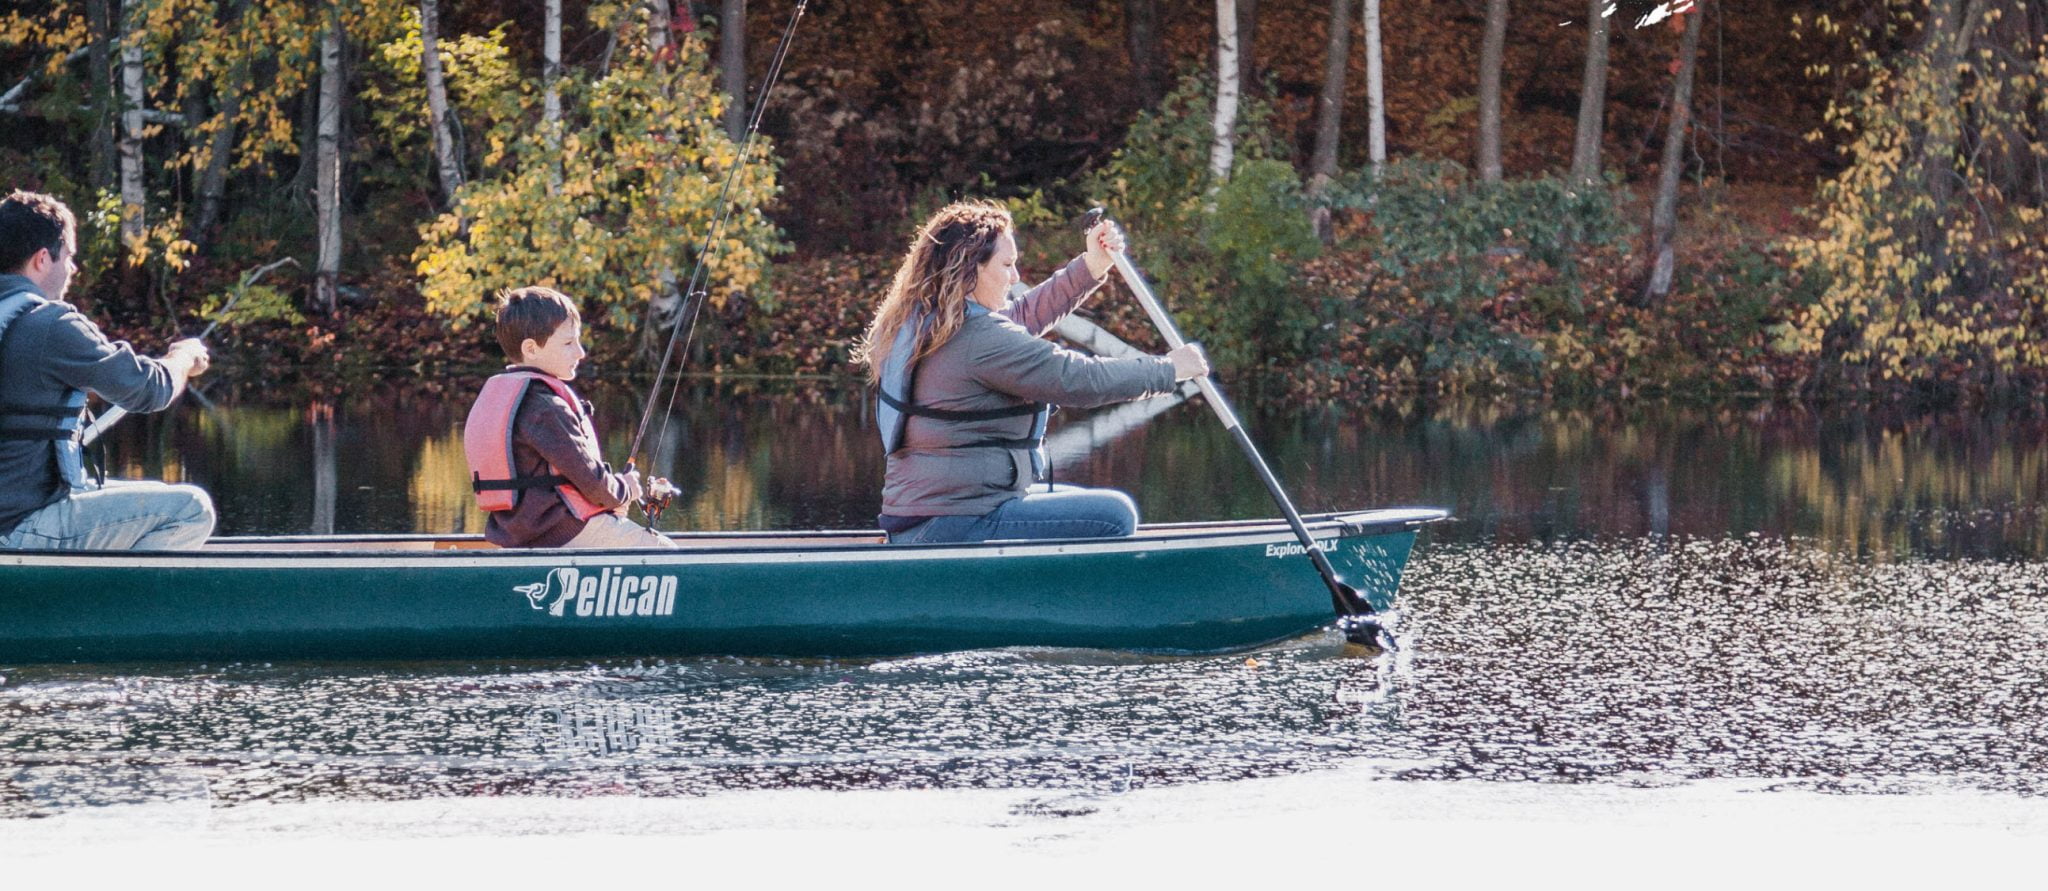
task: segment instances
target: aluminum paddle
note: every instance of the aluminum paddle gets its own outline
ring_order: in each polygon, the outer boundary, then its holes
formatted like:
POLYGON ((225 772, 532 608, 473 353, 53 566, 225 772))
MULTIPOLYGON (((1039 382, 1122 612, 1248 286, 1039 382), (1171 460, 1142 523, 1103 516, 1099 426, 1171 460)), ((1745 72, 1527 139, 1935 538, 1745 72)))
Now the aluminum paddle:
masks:
MULTIPOLYGON (((1371 605, 1356 589, 1341 580, 1309 532, 1291 500, 1249 436, 1215 382, 1213 372, 1194 379, 1206 401, 1235 440, 1282 513, 1331 594, 1338 625, 1349 642, 1394 649, 1394 641, 1377 618, 1371 605)), ((1111 253, 1112 262, 1170 349, 1178 349, 1186 343, 1179 330, 1125 251, 1111 253)), ((1102 208, 1090 209, 1085 227, 1090 229, 1103 214, 1102 208)))

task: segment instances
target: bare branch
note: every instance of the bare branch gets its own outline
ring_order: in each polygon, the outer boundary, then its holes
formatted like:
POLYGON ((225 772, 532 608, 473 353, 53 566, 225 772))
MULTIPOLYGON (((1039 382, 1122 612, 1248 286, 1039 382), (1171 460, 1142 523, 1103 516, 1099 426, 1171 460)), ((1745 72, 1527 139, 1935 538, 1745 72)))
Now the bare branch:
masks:
MULTIPOLYGON (((16 85, 0 96, 0 112, 20 113, 20 100, 35 79, 35 73, 32 71, 16 85)), ((82 47, 65 56, 64 64, 68 64, 88 54, 90 47, 82 47)))

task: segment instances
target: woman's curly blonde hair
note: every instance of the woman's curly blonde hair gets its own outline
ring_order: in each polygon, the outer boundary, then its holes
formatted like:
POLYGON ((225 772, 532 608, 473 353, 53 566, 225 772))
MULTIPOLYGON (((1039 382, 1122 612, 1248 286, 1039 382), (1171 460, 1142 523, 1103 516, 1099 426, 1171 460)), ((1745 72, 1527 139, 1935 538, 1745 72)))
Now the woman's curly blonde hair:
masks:
POLYGON ((871 379, 879 382, 882 368, 902 327, 915 319, 922 319, 911 362, 923 359, 948 341, 964 323, 966 302, 976 287, 980 267, 992 257, 1002 236, 1015 230, 1011 214, 999 203, 983 200, 957 202, 941 209, 919 229, 857 351, 855 360, 867 364, 871 379))

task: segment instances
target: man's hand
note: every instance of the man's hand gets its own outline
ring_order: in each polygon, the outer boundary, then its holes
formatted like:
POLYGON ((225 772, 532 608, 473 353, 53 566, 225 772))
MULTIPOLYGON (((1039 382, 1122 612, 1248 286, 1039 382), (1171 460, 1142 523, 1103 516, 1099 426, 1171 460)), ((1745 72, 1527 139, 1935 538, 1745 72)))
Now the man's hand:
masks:
POLYGON ((191 338, 187 338, 172 342, 168 347, 163 361, 175 369, 182 369, 181 379, 202 375, 210 368, 210 353, 202 341, 191 338))

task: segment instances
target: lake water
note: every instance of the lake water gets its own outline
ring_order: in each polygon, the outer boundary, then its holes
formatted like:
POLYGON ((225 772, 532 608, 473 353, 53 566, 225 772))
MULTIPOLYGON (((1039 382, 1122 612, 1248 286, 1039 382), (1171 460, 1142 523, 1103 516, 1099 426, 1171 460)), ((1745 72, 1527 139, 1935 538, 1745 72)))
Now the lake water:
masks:
MULTIPOLYGON (((1446 839, 1544 856, 1535 839, 1570 844, 1579 827, 1630 843, 1599 863, 1642 862, 1647 879, 1718 842, 1874 864, 1899 846, 1937 839, 2018 863, 2048 831, 2048 517, 2048 423, 1968 414, 1889 415, 1767 406, 1558 409, 1487 404, 1247 413, 1249 426, 1305 511, 1432 504, 1460 518, 1424 533, 1402 586, 1398 654, 1363 657, 1327 632, 1248 653, 1179 658, 1074 650, 999 650, 859 661, 652 658, 630 661, 64 666, 0 666, 0 854, 51 867, 110 844, 198 863, 253 839, 307 845, 316 857, 432 836, 486 860, 503 852, 491 840, 570 834, 594 857, 641 835, 686 839, 704 857, 768 856, 797 841, 908 856, 943 838, 954 852, 1031 860, 1042 873, 1211 839, 1324 856, 1347 845, 1446 839)), ((224 533, 476 530, 458 439, 465 383, 438 392, 416 385, 281 405, 223 388, 166 416, 131 419, 108 450, 114 473, 200 481, 216 494, 224 533)), ((858 387, 825 383, 691 383, 643 456, 683 488, 670 528, 775 529, 872 525, 880 479, 879 453, 858 387)), ((1143 421, 1070 411, 1054 422, 1060 479, 1128 488, 1150 521, 1271 516, 1264 493, 1204 408, 1182 405, 1143 421)), ((611 456, 624 454, 642 396, 624 387, 593 392, 611 456)), ((1447 847, 1441 855, 1351 876, 1484 876, 1490 867, 1447 847)), ((1231 862, 1214 848, 1175 860, 1183 869, 1231 862)))

